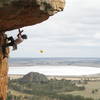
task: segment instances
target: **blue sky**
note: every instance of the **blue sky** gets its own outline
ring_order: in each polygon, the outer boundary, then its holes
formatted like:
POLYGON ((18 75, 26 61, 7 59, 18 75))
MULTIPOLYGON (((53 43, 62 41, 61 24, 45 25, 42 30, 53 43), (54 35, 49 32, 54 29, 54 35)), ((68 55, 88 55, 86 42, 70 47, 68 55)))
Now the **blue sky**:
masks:
MULTIPOLYGON (((12 51, 12 47, 11 50, 10 57, 53 57, 100 57, 100 12, 99 14, 100 8, 100 1, 98 0, 66 0, 66 6, 63 12, 58 13, 55 15, 51 17, 46 21, 42 23, 35 25, 27 27, 21 28, 24 29, 24 33, 28 35, 28 40, 25 40, 23 43, 18 46, 18 50, 16 51, 12 51), (46 51, 42 54, 38 51, 42 50, 46 51)), ((12 35, 15 37, 16 33, 17 35, 17 30, 15 30, 7 32, 8 36, 12 35)))

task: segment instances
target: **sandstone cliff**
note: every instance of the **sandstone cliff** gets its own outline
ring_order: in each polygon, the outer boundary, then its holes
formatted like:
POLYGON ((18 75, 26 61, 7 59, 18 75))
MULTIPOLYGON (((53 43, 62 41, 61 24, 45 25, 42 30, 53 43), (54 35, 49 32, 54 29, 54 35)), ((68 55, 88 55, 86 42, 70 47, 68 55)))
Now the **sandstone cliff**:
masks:
MULTIPOLYGON (((7 94, 7 90, 8 76, 8 59, 6 58, 4 59, 3 57, 2 49, 1 45, 2 47, 5 43, 6 42, 8 41, 5 41, 5 34, 0 33, 0 100, 6 100, 7 94)), ((6 53, 8 57, 9 52, 9 48, 6 48, 6 53)))
MULTIPOLYGON (((5 40, 4 38, 5 34, 2 34, 2 32, 15 29, 20 28, 25 26, 34 25, 42 22, 46 20, 51 16, 58 12, 63 10, 65 3, 65 1, 63 0, 0 0, 0 100, 6 100, 7 92, 7 86, 8 74, 7 76, 8 72, 8 58, 5 58, 3 59, 2 45, 3 47, 5 44, 5 40)), ((9 48, 6 48, 6 53, 8 57, 9 52, 9 48)))
POLYGON ((33 25, 39 23, 48 19, 49 17, 49 16, 53 15, 58 12, 63 10, 65 4, 64 0, 0 0, 0 31, 5 31, 14 29, 19 28, 26 26, 33 25))

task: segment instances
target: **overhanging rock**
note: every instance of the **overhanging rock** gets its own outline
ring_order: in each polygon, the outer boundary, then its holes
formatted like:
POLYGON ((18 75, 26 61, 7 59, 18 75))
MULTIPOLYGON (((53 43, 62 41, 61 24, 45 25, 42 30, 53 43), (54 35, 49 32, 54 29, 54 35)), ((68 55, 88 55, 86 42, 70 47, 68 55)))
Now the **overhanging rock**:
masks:
POLYGON ((6 31, 19 28, 26 26, 33 25, 38 23, 42 23, 41 22, 46 20, 51 16, 58 12, 63 10, 65 5, 65 1, 63 0, 0 0, 0 31, 6 31))

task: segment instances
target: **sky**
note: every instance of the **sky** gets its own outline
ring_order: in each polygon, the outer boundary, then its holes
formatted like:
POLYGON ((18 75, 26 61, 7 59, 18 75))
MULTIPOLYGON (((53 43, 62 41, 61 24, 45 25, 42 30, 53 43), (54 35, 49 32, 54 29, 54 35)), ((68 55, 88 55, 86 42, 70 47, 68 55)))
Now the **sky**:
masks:
MULTIPOLYGON (((35 58, 40 57, 100 57, 100 12, 99 14, 100 8, 100 0, 66 0, 66 4, 65 8, 63 12, 60 12, 53 16, 48 19, 48 20, 36 25, 25 27, 21 29, 24 29, 24 33, 28 35, 28 39, 23 42, 22 44, 18 45, 18 50, 16 51, 12 51, 12 47, 11 50, 10 57, 31 57, 35 58), (39 51, 44 49, 44 53, 41 54, 39 51)), ((17 33, 17 30, 15 30, 7 32, 8 36, 14 35, 14 38, 17 33)))

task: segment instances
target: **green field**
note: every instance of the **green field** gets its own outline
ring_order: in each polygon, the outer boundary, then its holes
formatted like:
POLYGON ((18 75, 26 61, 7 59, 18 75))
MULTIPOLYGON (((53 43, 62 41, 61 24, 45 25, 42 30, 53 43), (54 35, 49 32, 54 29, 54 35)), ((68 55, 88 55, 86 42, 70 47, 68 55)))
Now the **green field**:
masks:
MULTIPOLYGON (((64 94, 69 94, 76 95, 80 95, 86 97, 90 97, 96 99, 100 99, 100 81, 90 81, 92 82, 88 82, 88 84, 84 84, 83 86, 85 86, 85 90, 81 91, 75 91, 63 93, 64 94), (97 92, 92 92, 96 90, 97 90, 97 92)), ((82 85, 82 84, 81 83, 81 85, 82 85)))
POLYGON ((60 79, 60 80, 53 78, 55 79, 49 79, 44 75, 37 73, 33 73, 33 72, 26 75, 21 78, 17 79, 9 80, 9 88, 8 99, 6 100, 10 100, 14 98, 14 100, 100 100, 100 81, 94 80, 96 81, 88 80, 72 80, 60 79))

